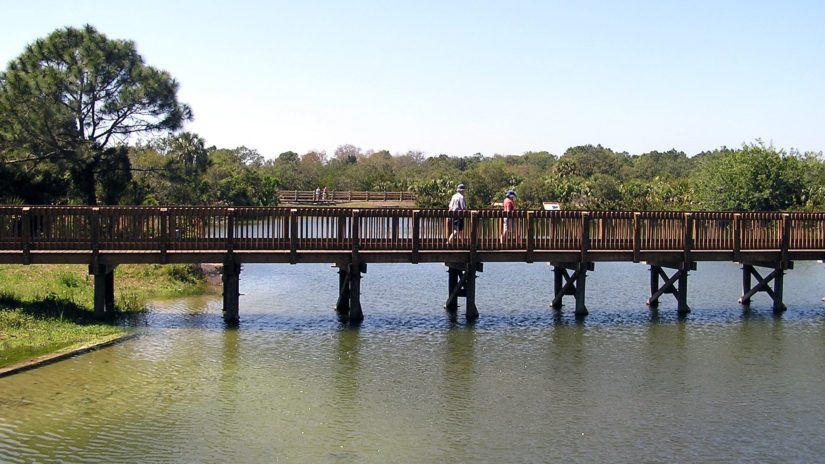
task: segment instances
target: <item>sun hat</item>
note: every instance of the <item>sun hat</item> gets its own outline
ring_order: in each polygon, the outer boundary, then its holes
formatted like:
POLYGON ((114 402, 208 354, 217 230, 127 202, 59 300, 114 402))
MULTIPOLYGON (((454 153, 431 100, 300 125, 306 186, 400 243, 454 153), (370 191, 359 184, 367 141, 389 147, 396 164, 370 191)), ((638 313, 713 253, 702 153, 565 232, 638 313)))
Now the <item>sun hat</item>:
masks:
POLYGON ((509 190, 506 194, 507 197, 515 197, 516 195, 516 194, 513 190, 509 190))

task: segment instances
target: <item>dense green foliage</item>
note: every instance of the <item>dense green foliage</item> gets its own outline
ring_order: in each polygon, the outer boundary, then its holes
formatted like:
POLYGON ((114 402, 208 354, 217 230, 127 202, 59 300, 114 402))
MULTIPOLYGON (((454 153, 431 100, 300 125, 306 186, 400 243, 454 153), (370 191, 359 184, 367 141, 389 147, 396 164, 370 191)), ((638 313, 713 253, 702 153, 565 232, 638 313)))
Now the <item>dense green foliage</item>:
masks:
POLYGON ((507 189, 516 189, 518 207, 540 207, 543 201, 559 201, 564 209, 684 210, 821 210, 825 204, 825 161, 820 153, 787 152, 758 142, 733 149, 724 147, 690 156, 677 150, 631 154, 596 145, 572 146, 559 156, 542 150, 515 155, 427 156, 419 151, 400 154, 342 145, 331 155, 315 151, 302 154, 291 151, 265 156, 245 146, 231 149, 211 147, 197 134, 178 131, 192 115, 188 107, 176 102, 177 83, 166 73, 144 65, 132 42, 109 40, 88 25, 82 30, 66 28, 34 43, 0 75, 0 203, 176 204, 276 206, 278 190, 312 190, 323 186, 330 190, 413 191, 420 207, 445 207, 458 182, 467 185, 468 206, 481 209, 501 201, 507 189), (130 135, 143 135, 130 145, 130 135))
POLYGON ((124 143, 134 136, 146 136, 180 129, 185 121, 191 118, 190 109, 176 100, 178 85, 167 73, 145 65, 133 42, 108 39, 89 25, 81 29, 69 28, 57 30, 45 38, 34 42, 0 74, 0 159, 3 163, 3 195, 16 195, 31 203, 49 202, 58 199, 76 199, 89 204, 117 201, 129 180, 129 150, 124 143))

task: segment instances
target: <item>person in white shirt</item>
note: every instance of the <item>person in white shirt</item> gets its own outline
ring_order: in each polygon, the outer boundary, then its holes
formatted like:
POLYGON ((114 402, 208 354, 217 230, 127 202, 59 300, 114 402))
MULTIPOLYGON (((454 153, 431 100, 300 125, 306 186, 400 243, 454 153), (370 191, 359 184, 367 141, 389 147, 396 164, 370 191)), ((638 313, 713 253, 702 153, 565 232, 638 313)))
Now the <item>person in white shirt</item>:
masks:
MULTIPOLYGON (((449 211, 458 211, 467 209, 466 201, 464 196, 465 188, 464 184, 459 184, 456 189, 456 193, 451 198, 449 205, 449 211)), ((463 236, 464 222, 464 217, 455 217, 453 220, 453 230, 447 241, 449 245, 457 234, 463 236)))

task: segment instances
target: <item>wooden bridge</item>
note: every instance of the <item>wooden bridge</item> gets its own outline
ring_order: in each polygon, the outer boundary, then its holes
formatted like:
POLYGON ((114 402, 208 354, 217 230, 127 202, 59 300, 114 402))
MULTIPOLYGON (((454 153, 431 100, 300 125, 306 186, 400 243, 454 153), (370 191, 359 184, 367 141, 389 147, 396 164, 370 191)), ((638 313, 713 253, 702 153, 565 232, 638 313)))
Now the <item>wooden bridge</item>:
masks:
POLYGON ((561 308, 564 296, 574 297, 576 316, 585 316, 585 278, 598 262, 614 261, 643 262, 650 265, 650 295, 647 302, 654 309, 663 294, 674 294, 680 315, 689 312, 687 301, 687 275, 701 261, 731 261, 743 264, 743 288, 740 303, 747 305, 756 292, 766 292, 773 300, 774 311, 783 311, 783 276, 796 260, 825 260, 825 213, 637 212, 523 210, 509 213, 498 210, 384 209, 207 207, 92 207, 0 206, 0 262, 21 264, 66 263, 87 264, 95 280, 95 313, 114 311, 114 268, 121 263, 223 263, 224 319, 236 323, 239 312, 239 282, 242 263, 334 263, 339 269, 339 296, 335 307, 342 319, 361 321, 360 280, 369 263, 404 263, 443 262, 449 267, 445 309, 456 311, 458 297, 465 297, 467 319, 476 319, 475 281, 485 262, 549 262, 554 268, 554 308, 561 308), (452 241, 447 241, 455 218, 464 218, 464 231, 452 241))
POLYGON ((340 191, 330 190, 326 191, 322 190, 318 191, 280 190, 278 194, 280 204, 330 204, 360 202, 385 202, 414 203, 416 199, 415 195, 411 192, 399 191, 388 192, 388 191, 377 192, 363 191, 340 191))

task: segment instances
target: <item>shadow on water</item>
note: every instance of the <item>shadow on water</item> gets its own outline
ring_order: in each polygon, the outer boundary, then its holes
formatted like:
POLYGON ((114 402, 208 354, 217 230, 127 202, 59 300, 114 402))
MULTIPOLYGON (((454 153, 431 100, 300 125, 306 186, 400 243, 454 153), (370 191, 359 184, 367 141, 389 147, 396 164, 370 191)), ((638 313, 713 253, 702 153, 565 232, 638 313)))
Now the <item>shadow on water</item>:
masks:
POLYGON ((818 321, 825 317, 825 308, 796 308, 781 312, 775 312, 769 308, 740 310, 694 309, 688 314, 680 314, 673 310, 652 310, 630 311, 620 308, 592 310, 587 317, 578 317, 570 311, 536 308, 529 308, 508 311, 482 310, 479 319, 467 320, 462 312, 449 312, 437 307, 428 312, 420 310, 414 312, 397 309, 382 308, 374 313, 365 310, 365 320, 357 322, 339 320, 334 312, 321 309, 305 312, 283 313, 258 313, 242 310, 239 324, 224 323, 220 310, 210 303, 199 311, 182 310, 178 304, 174 303, 168 306, 151 308, 145 313, 134 315, 120 322, 139 327, 158 329, 245 330, 285 332, 347 332, 442 331, 456 329, 499 330, 503 329, 581 327, 669 325, 691 324, 695 325, 757 321, 818 321))
MULTIPOLYGON (((439 266, 375 266, 364 280, 363 301, 364 321, 357 323, 340 322, 331 306, 337 294, 335 273, 326 266, 248 266, 241 282, 246 290, 241 300, 239 330, 244 331, 333 333, 343 329, 357 329, 360 333, 385 332, 442 332, 457 328, 472 328, 478 331, 509 329, 595 328, 607 326, 694 325, 774 320, 795 321, 820 321, 825 313, 825 305, 817 298, 811 302, 810 295, 817 295, 822 271, 818 266, 799 267, 798 274, 787 282, 786 295, 788 311, 774 314, 767 296, 757 295, 749 308, 735 303, 739 295, 740 271, 733 265, 707 265, 692 275, 694 291, 689 294, 690 314, 677 314, 675 298, 663 298, 658 308, 653 309, 644 304, 648 289, 644 273, 635 267, 602 265, 593 275, 594 282, 587 296, 589 316, 576 318, 570 300, 559 310, 550 309, 551 278, 546 268, 491 264, 479 278, 479 291, 476 301, 480 315, 477 320, 467 321, 462 299, 456 312, 444 311, 442 304, 447 285, 439 266), (502 294, 498 282, 509 282, 513 275, 518 275, 520 290, 502 294)), ((152 328, 224 330, 220 300, 214 297, 190 298, 154 303, 145 314, 133 318, 134 324, 152 328)))
MULTIPOLYGON (((544 266, 490 265, 479 278, 480 283, 476 301, 480 315, 477 320, 467 321, 462 299, 456 312, 445 311, 441 305, 447 285, 439 266, 375 266, 365 278, 362 296, 364 320, 357 323, 341 322, 331 306, 336 294, 334 271, 325 266, 249 266, 241 282, 247 289, 241 301, 239 329, 286 332, 320 331, 330 333, 343 329, 356 329, 363 333, 404 331, 441 331, 471 327, 478 331, 508 329, 539 329, 570 327, 595 328, 605 326, 629 326, 734 323, 750 320, 820 320, 825 312, 825 305, 818 298, 812 303, 808 297, 818 291, 821 268, 813 266, 789 280, 786 292, 788 311, 774 314, 766 297, 759 295, 748 309, 735 303, 741 284, 739 269, 731 265, 704 265, 701 272, 692 273, 693 290, 688 296, 691 313, 677 314, 675 298, 664 298, 657 309, 644 304, 648 289, 645 271, 632 266, 603 265, 593 274, 594 284, 588 294, 589 315, 583 318, 576 317, 569 303, 558 310, 549 308, 551 278, 544 266), (513 275, 519 275, 518 291, 503 293, 496 282, 508 281, 513 275)), ((165 328, 224 329, 219 300, 182 300, 160 305, 142 319, 147 326, 165 328)))

